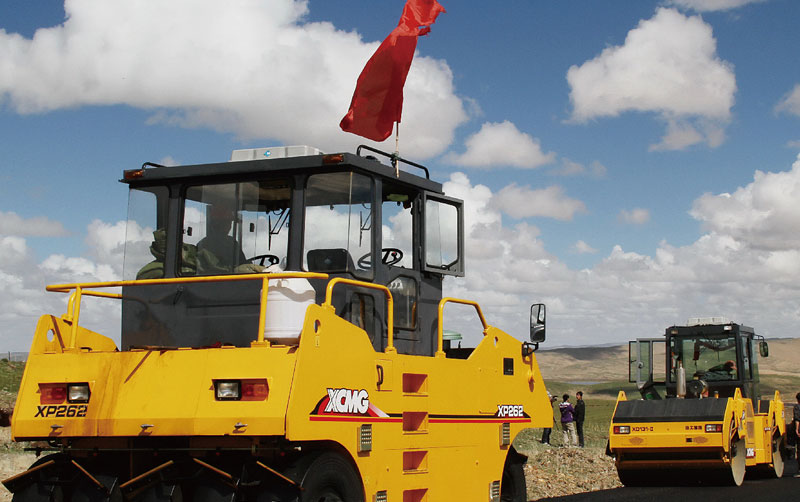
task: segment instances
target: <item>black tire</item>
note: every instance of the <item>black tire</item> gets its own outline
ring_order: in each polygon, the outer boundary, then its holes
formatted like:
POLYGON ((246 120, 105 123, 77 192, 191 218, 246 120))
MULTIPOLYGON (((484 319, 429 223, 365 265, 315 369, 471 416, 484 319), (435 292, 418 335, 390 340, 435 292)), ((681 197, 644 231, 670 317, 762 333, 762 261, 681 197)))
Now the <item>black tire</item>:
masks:
POLYGON ((504 467, 501 483, 501 489, 500 502, 527 502, 527 487, 524 472, 523 463, 511 457, 517 457, 510 453, 504 467))
POLYGON ((55 468, 45 468, 46 471, 33 474, 35 481, 14 491, 12 498, 12 502, 62 502, 64 498, 62 487, 57 483, 59 480, 59 473, 63 468, 66 457, 62 454, 52 454, 41 458, 35 461, 29 468, 36 467, 52 460, 56 462, 55 468))
POLYGON ((303 489, 299 502, 364 502, 364 498, 361 479, 350 462, 339 455, 331 452, 320 453, 312 460, 304 474, 301 483, 303 489))

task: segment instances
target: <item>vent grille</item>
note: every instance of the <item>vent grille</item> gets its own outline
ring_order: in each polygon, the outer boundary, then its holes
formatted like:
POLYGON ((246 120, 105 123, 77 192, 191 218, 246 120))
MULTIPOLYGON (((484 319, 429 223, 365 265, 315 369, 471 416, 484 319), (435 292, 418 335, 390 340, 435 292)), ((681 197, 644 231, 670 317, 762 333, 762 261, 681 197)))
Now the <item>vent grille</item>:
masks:
POLYGON ((500 502, 500 489, 501 485, 499 479, 490 483, 490 502, 500 502))
POLYGON ((501 446, 507 446, 511 444, 510 435, 510 423, 502 423, 500 429, 500 442, 501 446))
POLYGON ((386 490, 382 490, 375 493, 374 500, 374 502, 387 502, 388 500, 387 492, 386 490))
POLYGON ((372 424, 361 424, 359 430, 359 452, 368 452, 372 450, 372 441, 373 437, 372 432, 372 424))

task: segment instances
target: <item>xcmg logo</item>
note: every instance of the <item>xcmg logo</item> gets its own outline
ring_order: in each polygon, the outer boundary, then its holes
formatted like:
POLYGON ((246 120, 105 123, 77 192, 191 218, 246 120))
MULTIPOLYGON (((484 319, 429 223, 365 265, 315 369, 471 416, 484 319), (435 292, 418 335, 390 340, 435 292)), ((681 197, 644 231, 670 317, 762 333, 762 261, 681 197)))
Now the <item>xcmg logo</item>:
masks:
POLYGON ((357 390, 342 388, 333 389, 328 387, 327 391, 328 395, 327 402, 322 413, 359 414, 366 414, 370 405, 368 392, 363 389, 357 390))

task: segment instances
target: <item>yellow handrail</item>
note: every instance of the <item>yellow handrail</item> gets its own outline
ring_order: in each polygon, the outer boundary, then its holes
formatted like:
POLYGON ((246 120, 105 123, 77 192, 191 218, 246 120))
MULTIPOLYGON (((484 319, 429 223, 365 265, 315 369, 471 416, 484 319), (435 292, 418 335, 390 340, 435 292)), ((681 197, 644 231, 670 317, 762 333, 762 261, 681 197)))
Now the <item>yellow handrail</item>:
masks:
POLYGON ((456 303, 460 304, 471 305, 475 308, 483 326, 483 331, 484 337, 487 333, 487 331, 490 326, 487 322, 478 303, 474 301, 448 297, 440 299, 438 310, 438 325, 437 348, 436 357, 444 357, 445 355, 443 348, 443 310, 446 303, 456 303))
POLYGON ((90 288, 100 288, 134 286, 161 284, 201 283, 255 280, 262 280, 262 288, 260 302, 259 329, 256 343, 263 344, 264 340, 265 315, 269 280, 290 278, 327 279, 329 274, 312 272, 280 272, 278 273, 267 273, 214 276, 136 280, 48 285, 46 291, 67 293, 74 290, 68 301, 67 312, 63 318, 72 323, 70 341, 67 348, 74 349, 77 338, 80 310, 80 303, 83 296, 92 296, 108 298, 123 299, 122 294, 91 291, 85 289, 90 288))
POLYGON ((331 302, 332 298, 332 291, 334 286, 338 284, 347 284, 367 288, 383 291, 387 299, 387 323, 388 337, 387 346, 384 353, 397 352, 393 345, 393 298, 390 290, 386 286, 340 277, 336 277, 329 281, 326 292, 326 298, 323 306, 335 310, 331 302))

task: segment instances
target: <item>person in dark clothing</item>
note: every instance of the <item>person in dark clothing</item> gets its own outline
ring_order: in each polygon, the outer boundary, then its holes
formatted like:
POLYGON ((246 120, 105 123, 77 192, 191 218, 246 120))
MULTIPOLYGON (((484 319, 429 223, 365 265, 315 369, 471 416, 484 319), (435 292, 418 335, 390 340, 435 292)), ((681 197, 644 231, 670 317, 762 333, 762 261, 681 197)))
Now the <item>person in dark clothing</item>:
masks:
POLYGON ((793 420, 791 426, 794 430, 795 436, 795 457, 798 464, 798 473, 795 474, 794 477, 800 477, 800 391, 796 395, 797 404, 793 405, 793 420))
POLYGON ((578 440, 578 444, 580 447, 584 447, 584 432, 583 427, 585 416, 585 403, 583 400, 583 392, 579 390, 576 394, 576 400, 574 418, 578 440))
MULTIPOLYGON (((552 428, 544 428, 542 434, 541 443, 544 444, 550 445, 550 440, 552 428)), ((551 395, 549 391, 547 393, 550 400, 551 412, 552 414, 552 405, 557 401, 557 397, 551 395)))
POLYGON ((237 240, 229 234, 232 228, 236 215, 233 209, 222 204, 216 204, 209 207, 207 214, 208 218, 207 225, 207 235, 197 243, 197 249, 200 275, 234 273, 237 266, 246 263, 246 259, 237 240))

